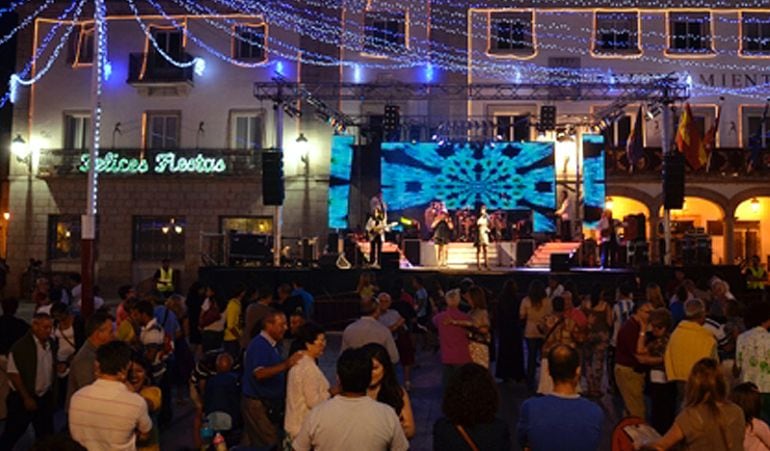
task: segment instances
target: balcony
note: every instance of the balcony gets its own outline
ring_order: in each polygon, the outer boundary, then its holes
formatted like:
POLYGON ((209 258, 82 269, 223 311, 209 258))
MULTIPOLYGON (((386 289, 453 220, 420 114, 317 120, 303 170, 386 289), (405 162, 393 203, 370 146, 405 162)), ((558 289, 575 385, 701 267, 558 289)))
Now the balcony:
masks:
MULTIPOLYGON (((130 149, 102 149, 97 164, 97 170, 101 177, 128 177, 132 178, 143 177, 231 177, 246 176, 253 177, 261 174, 261 166, 260 149, 252 150, 218 149, 166 149, 152 150, 130 149)), ((88 150, 58 149, 43 149, 41 153, 38 176, 43 178, 77 176, 85 176, 88 169, 88 150)))
MULTIPOLYGON (((770 149, 761 149, 760 154, 762 164, 760 168, 749 170, 749 163, 751 150, 742 148, 718 148, 713 151, 707 167, 694 171, 687 165, 686 170, 687 176, 703 181, 710 181, 732 183, 743 181, 747 178, 753 180, 759 178, 767 178, 770 173, 770 149)), ((663 160, 662 148, 644 148, 643 163, 634 169, 632 175, 629 170, 629 166, 625 148, 609 148, 606 155, 606 171, 608 179, 618 181, 626 180, 630 177, 641 179, 646 178, 660 180, 662 172, 663 160)))
MULTIPOLYGON (((148 53, 129 53, 129 73, 127 83, 137 88, 140 94, 148 96, 184 96, 188 94, 194 83, 194 71, 193 67, 180 68, 171 64, 159 54, 152 52, 148 53)), ((177 60, 187 63, 192 61, 195 57, 183 51, 177 60)))

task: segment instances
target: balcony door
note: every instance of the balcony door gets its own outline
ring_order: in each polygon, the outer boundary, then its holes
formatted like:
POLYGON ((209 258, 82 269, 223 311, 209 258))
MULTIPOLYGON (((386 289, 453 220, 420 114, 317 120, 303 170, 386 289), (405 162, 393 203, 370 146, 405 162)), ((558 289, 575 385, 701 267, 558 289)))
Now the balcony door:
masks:
POLYGON ((761 255, 760 228, 760 221, 736 221, 734 228, 734 254, 736 261, 748 260, 754 255, 761 255))
MULTIPOLYGON (((156 29, 152 31, 153 37, 161 50, 174 60, 178 61, 182 61, 183 49, 183 38, 182 31, 177 29, 156 29)), ((159 72, 178 70, 152 45, 149 46, 149 62, 151 65, 150 69, 157 74, 159 72)))

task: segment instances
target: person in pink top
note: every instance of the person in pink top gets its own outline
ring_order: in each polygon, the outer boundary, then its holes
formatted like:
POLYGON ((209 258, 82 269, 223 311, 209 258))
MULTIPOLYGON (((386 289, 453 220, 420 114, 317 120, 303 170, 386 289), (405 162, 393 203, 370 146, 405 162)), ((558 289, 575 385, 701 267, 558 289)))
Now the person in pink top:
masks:
POLYGON ((446 310, 435 315, 433 319, 434 323, 438 330, 441 361, 443 365, 442 383, 445 387, 447 382, 458 368, 463 365, 471 362, 471 358, 469 350, 469 341, 465 329, 451 325, 451 321, 471 321, 471 317, 458 309, 461 298, 461 294, 459 289, 453 289, 446 293, 445 297, 447 305, 446 310))
POLYGON ((761 406, 761 401, 759 389, 753 382, 744 382, 734 387, 731 393, 731 401, 741 407, 744 413, 746 427, 743 444, 744 451, 765 451, 770 450, 770 427, 760 418, 761 406))

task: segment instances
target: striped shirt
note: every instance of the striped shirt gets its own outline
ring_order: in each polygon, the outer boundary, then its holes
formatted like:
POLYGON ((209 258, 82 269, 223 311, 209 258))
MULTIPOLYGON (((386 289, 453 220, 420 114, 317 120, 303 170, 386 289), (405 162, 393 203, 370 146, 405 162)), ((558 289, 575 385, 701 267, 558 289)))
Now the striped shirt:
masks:
POLYGON ((102 379, 97 379, 94 383, 79 390, 72 396, 69 409, 69 427, 72 438, 90 451, 136 451, 136 430, 142 433, 148 433, 152 427, 152 422, 149 418, 147 404, 141 396, 131 391, 124 383, 102 379))

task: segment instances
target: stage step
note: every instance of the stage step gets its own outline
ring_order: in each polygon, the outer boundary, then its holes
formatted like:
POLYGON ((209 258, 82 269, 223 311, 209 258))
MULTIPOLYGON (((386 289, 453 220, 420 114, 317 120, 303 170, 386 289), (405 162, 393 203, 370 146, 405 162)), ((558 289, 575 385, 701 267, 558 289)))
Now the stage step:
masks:
POLYGON ((537 268, 550 268, 551 254, 568 254, 572 255, 577 252, 581 244, 580 242, 547 242, 539 246, 535 251, 527 264, 528 267, 537 268))

